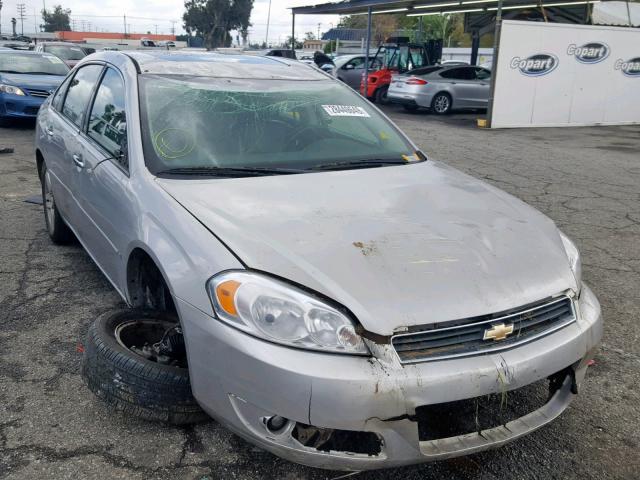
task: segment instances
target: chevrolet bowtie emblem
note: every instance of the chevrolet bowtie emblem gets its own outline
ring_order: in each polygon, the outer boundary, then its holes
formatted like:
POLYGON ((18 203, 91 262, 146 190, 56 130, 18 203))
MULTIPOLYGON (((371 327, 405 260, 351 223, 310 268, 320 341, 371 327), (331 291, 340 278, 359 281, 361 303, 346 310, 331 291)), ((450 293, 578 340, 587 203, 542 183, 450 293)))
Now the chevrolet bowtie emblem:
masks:
POLYGON ((507 336, 513 333, 514 329, 514 325, 512 324, 505 325, 504 323, 494 325, 490 328, 484 331, 483 340, 492 340, 497 341, 506 339, 507 336))

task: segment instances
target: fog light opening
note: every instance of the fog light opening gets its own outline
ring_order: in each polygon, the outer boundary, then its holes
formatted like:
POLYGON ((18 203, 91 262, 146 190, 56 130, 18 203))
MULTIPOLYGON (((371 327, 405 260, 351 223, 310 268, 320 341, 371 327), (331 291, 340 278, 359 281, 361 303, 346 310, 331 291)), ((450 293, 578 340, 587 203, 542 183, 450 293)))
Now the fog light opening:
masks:
POLYGON ((381 454, 383 442, 381 438, 376 434, 372 432, 351 431, 317 427, 300 423, 297 422, 292 432, 292 437, 305 447, 313 448, 318 451, 328 453, 332 451, 337 452, 353 454, 362 454, 370 456, 377 456, 381 454))
POLYGON ((273 416, 266 418, 264 422, 266 428, 270 433, 275 434, 282 432, 285 429, 289 422, 289 420, 281 416, 277 415, 273 415, 273 416))

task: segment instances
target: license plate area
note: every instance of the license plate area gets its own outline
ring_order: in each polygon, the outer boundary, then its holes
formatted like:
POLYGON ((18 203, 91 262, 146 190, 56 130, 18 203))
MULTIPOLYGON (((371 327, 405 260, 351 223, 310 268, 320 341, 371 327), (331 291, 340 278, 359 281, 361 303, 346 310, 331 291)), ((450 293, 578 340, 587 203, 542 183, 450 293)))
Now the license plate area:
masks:
MULTIPOLYGON (((558 383, 547 379, 543 379, 521 388, 458 401, 416 407, 416 418, 418 423, 419 441, 427 441, 455 437, 498 427, 530 413, 544 406, 557 387, 558 383)), ((562 379, 566 377, 567 372, 560 372, 562 379)))

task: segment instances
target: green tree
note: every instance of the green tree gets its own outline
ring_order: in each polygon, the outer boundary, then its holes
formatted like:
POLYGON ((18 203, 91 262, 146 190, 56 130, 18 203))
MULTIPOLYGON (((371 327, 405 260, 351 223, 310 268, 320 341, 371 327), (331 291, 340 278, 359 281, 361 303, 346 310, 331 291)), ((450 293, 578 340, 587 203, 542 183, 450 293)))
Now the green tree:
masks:
POLYGON ((327 54, 335 52, 336 48, 336 42, 335 40, 331 40, 325 44, 323 48, 324 53, 327 54))
POLYGON ((66 31, 71 30, 70 25, 70 21, 71 9, 63 9, 61 5, 56 5, 51 13, 44 9, 41 11, 42 17, 44 22, 42 26, 45 32, 66 31))
POLYGON ((204 38, 204 44, 207 49, 230 46, 231 42, 230 30, 248 31, 250 14, 253 6, 253 0, 185 0, 185 12, 183 16, 184 27, 188 34, 194 33, 204 38))
MULTIPOLYGON (((281 46, 284 48, 290 48, 292 43, 292 37, 288 35, 286 42, 281 46)), ((296 37, 295 42, 295 49, 302 49, 303 47, 303 42, 298 40, 296 37)))

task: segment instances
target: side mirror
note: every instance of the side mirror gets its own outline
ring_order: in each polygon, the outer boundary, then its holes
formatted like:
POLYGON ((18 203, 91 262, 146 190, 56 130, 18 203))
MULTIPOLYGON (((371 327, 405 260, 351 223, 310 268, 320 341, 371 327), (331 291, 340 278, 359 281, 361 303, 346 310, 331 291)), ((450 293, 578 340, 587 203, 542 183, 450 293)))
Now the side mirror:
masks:
POLYGON ((345 65, 344 69, 346 70, 350 70, 355 69, 355 66, 352 64, 349 64, 345 65))

